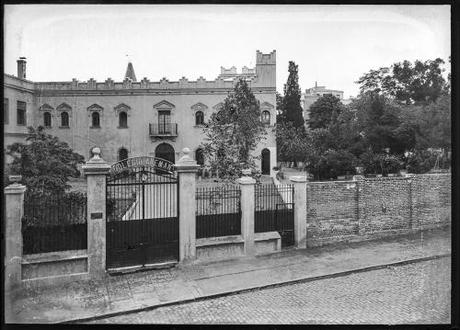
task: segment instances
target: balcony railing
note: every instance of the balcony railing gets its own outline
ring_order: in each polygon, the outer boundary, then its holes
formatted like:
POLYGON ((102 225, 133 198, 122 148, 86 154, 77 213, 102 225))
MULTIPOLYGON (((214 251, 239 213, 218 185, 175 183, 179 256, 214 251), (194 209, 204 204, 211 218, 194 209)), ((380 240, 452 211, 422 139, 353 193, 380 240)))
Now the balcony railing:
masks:
POLYGON ((177 136, 177 123, 150 123, 149 126, 149 132, 150 136, 177 136))

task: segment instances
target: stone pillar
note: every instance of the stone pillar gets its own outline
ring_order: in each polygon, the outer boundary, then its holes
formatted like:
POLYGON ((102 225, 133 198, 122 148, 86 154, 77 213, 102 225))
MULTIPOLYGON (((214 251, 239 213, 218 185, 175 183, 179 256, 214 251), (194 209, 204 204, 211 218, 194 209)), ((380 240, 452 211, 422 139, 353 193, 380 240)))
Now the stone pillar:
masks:
POLYGON ((248 169, 243 171, 243 177, 237 180, 240 185, 241 193, 241 230, 242 236, 244 240, 244 253, 249 256, 255 254, 254 231, 254 219, 255 205, 254 186, 256 182, 253 178, 249 176, 252 170, 248 169))
POLYGON ((419 229, 419 224, 420 224, 418 220, 416 224, 414 224, 414 218, 419 219, 419 217, 418 216, 414 216, 414 207, 416 203, 416 198, 414 198, 414 191, 413 182, 416 178, 415 174, 411 174, 405 173, 404 172, 403 177, 408 178, 407 183, 408 181, 408 193, 409 215, 409 228, 412 229, 419 229))
POLYGON ((5 199, 5 254, 4 258, 5 270, 5 291, 8 292, 13 291, 18 288, 20 288, 22 278, 21 274, 23 241, 22 238, 22 219, 24 212, 24 194, 26 190, 26 186, 19 184, 22 176, 10 176, 9 180, 15 182, 4 189, 5 199))
POLYGON ((291 182, 293 182, 294 186, 294 230, 295 248, 306 248, 307 209, 307 178, 304 176, 295 176, 290 178, 291 182))
POLYGON ((364 235, 366 231, 365 223, 366 221, 366 215, 365 200, 366 196, 365 189, 365 177, 362 175, 353 175, 353 181, 356 181, 356 189, 357 219, 358 227, 357 234, 364 235))
POLYGON ((82 167, 87 180, 87 230, 88 272, 91 278, 96 278, 101 277, 105 275, 106 267, 106 176, 110 167, 100 156, 100 149, 96 147, 92 149, 93 157, 82 167))
POLYGON ((183 148, 183 155, 175 165, 175 168, 178 174, 179 184, 179 204, 179 261, 184 261, 194 259, 196 255, 196 188, 196 176, 199 166, 189 155, 190 153, 190 148, 183 148))

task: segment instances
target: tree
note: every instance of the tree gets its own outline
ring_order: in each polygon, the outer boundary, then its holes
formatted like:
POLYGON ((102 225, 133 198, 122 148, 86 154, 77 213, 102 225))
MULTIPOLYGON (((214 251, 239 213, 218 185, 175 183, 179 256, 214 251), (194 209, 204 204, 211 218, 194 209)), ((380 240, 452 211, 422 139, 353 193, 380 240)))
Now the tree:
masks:
POLYGON ((284 121, 283 114, 283 97, 280 93, 276 92, 276 122, 279 123, 283 122, 284 121))
POLYGON ((251 153, 266 133, 265 129, 260 117, 261 115, 259 102, 251 91, 247 83, 244 79, 239 79, 235 85, 233 92, 224 100, 222 108, 217 112, 212 114, 210 119, 204 130, 206 142, 202 144, 204 154, 210 161, 211 171, 218 171, 220 178, 232 180, 241 175, 241 170, 245 168, 255 169, 255 157, 251 153))
POLYGON ((287 82, 284 86, 284 96, 281 98, 277 98, 277 104, 279 100, 281 103, 280 114, 279 118, 281 122, 292 122, 294 127, 304 127, 303 111, 300 103, 301 93, 298 81, 298 67, 293 61, 289 61, 289 74, 287 82))
POLYGON ((451 100, 450 95, 444 94, 437 99, 436 102, 421 106, 409 106, 405 108, 403 121, 414 128, 416 141, 415 146, 418 149, 425 149, 429 148, 451 150, 451 100))
POLYGON ((413 64, 407 60, 401 63, 395 63, 390 68, 384 67, 377 70, 372 70, 360 77, 357 83, 361 85, 360 88, 362 94, 369 92, 374 92, 382 94, 404 104, 425 104, 435 101, 446 89, 446 82, 442 75, 444 69, 440 67, 445 63, 442 59, 438 58, 434 60, 428 60, 424 62, 417 60, 413 64))
POLYGON ((311 145, 307 142, 309 142, 308 138, 304 129, 299 127, 295 128, 292 122, 285 123, 281 122, 276 124, 276 139, 278 156, 277 158, 281 161, 292 161, 296 162, 304 160, 305 154, 311 152, 311 145))
POLYGON ((28 126, 29 134, 26 140, 27 144, 19 143, 15 143, 7 147, 7 154, 13 158, 12 163, 8 166, 11 173, 22 175, 23 182, 27 187, 30 194, 48 195, 62 193, 71 186, 67 184, 69 177, 78 177, 80 174, 77 165, 84 163, 84 157, 71 149, 67 143, 60 141, 57 137, 47 134, 41 125, 36 129, 28 126))
POLYGON ((373 152, 378 153, 383 152, 383 149, 390 148, 391 152, 399 154, 404 153, 404 151, 412 149, 415 143, 415 130, 409 125, 405 125, 401 118, 401 107, 393 103, 384 96, 373 92, 368 92, 362 95, 350 105, 357 110, 357 118, 359 130, 364 139, 365 144, 372 149, 373 152))
POLYGON ((339 115, 344 111, 344 107, 339 98, 331 95, 324 95, 314 102, 310 107, 310 117, 308 121, 310 129, 324 128, 328 128, 337 122, 339 115))

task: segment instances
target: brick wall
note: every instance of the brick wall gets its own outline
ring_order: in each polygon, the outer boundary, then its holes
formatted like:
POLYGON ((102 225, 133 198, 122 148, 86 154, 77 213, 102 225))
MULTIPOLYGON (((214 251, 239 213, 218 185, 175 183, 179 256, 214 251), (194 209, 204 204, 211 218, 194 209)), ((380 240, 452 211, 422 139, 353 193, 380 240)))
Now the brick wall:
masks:
POLYGON ((307 184, 307 239, 349 235, 358 233, 357 197, 356 182, 350 181, 346 182, 338 181, 336 182, 312 182, 307 184))
POLYGON ((437 227, 445 223, 450 223, 451 219, 451 174, 429 174, 427 175, 420 175, 415 177, 412 184, 412 193, 413 201, 412 203, 414 224, 423 229, 437 227))
POLYGON ((451 176, 449 172, 445 174, 427 174, 408 177, 371 178, 355 181, 311 182, 307 183, 307 246, 316 246, 341 241, 358 241, 440 227, 450 224, 451 212, 451 176))

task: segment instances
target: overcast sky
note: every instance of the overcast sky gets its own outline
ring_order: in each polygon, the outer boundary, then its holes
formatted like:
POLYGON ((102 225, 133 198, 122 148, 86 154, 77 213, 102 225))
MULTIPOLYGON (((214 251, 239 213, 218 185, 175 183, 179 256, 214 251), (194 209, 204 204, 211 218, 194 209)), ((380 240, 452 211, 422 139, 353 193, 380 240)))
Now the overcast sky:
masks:
POLYGON ((299 81, 302 91, 314 85, 315 81, 329 88, 343 90, 346 97, 358 95, 358 86, 354 83, 364 72, 404 60, 443 58, 447 62, 450 51, 450 6, 409 5, 363 6, 328 5, 273 6, 265 5, 240 6, 206 5, 193 6, 183 5, 7 5, 5 9, 4 67, 6 73, 16 75, 16 61, 19 56, 27 56, 27 78, 33 81, 69 81, 73 78, 83 81, 93 78, 100 82, 110 77, 116 81, 123 80, 129 54, 138 80, 146 77, 153 82, 165 77, 171 81, 184 77, 194 81, 200 76, 212 81, 220 72, 220 67, 236 66, 239 73, 242 66, 254 67, 256 49, 266 53, 277 50, 277 90, 282 92, 287 78, 288 60, 294 60, 299 67, 299 81))

